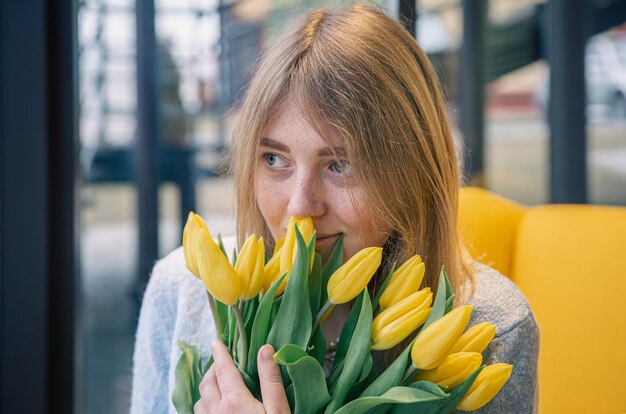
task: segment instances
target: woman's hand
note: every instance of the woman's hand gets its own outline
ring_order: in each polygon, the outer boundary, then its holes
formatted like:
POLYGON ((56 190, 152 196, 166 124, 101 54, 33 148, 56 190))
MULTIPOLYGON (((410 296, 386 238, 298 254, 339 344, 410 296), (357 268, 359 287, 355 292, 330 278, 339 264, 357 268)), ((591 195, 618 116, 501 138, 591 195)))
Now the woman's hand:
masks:
POLYGON ((221 413, 231 414, 244 413, 286 414, 291 412, 286 396, 282 381, 280 370, 277 363, 273 359, 274 350, 271 345, 263 345, 258 355, 258 369, 263 403, 255 399, 246 387, 243 380, 228 351, 222 342, 215 341, 212 347, 214 363, 204 377, 200 385, 200 391, 201 399, 194 405, 194 414, 221 413))

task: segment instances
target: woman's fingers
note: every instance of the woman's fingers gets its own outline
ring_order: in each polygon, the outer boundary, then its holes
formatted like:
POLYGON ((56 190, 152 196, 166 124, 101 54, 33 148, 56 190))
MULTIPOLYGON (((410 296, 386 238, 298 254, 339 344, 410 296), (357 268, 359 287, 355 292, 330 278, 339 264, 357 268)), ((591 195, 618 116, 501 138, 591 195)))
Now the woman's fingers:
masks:
POLYGON ((264 345, 260 350, 258 357, 258 370, 262 397, 264 406, 267 413, 274 414, 290 413, 290 408, 286 396, 281 376, 280 369, 277 363, 273 360, 274 350, 271 345, 264 345))
POLYGON ((194 405, 193 410, 194 414, 205 414, 209 413, 209 407, 206 400, 200 399, 194 405))
POLYGON ((200 384, 199 389, 202 399, 208 401, 210 406, 214 402, 219 402, 221 399, 221 395, 217 381, 215 369, 215 365, 212 365, 203 378, 202 382, 200 384))
POLYGON ((222 398, 227 396, 230 394, 235 394, 239 396, 243 396, 241 393, 249 394, 241 375, 234 363, 224 344, 220 341, 214 341, 212 349, 215 362, 211 368, 215 368, 215 375, 218 387, 222 398))

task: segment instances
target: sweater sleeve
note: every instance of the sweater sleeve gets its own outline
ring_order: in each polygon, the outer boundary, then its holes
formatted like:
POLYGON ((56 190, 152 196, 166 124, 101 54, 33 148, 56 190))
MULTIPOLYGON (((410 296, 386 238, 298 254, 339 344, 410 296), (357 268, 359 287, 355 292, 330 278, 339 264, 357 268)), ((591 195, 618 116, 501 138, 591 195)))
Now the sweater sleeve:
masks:
POLYGON ((133 385, 130 414, 167 414, 170 398, 168 387, 168 374, 172 339, 175 322, 175 313, 173 309, 173 294, 166 268, 161 264, 156 264, 146 290, 142 304, 137 329, 133 362, 133 385))
POLYGON ((474 307, 470 326, 485 321, 492 323, 496 326, 496 335, 483 354, 483 364, 488 365, 501 362, 514 365, 511 376, 497 395, 487 404, 476 412, 484 414, 498 414, 505 413, 528 414, 536 412, 538 408, 537 366, 539 347, 539 329, 532 311, 525 297, 512 281, 490 268, 481 264, 474 263, 475 288, 470 302, 474 307))
POLYGON ((487 365, 498 362, 505 362, 513 365, 513 370, 510 378, 494 399, 476 412, 483 414, 510 413, 529 414, 538 412, 537 362, 538 356, 539 331, 533 315, 530 314, 509 330, 494 338, 485 353, 485 359, 483 363, 487 365))

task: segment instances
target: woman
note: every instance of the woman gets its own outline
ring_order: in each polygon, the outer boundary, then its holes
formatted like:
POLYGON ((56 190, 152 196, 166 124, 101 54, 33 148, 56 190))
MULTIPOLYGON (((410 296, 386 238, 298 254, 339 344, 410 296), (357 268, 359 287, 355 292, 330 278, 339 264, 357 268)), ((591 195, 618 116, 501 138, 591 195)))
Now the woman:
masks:
MULTIPOLYGON (((234 136, 232 169, 237 189, 237 237, 239 246, 251 232, 264 237, 271 252, 274 241, 285 235, 289 217, 311 216, 318 233, 316 248, 326 259, 339 234, 343 234, 345 259, 366 246, 384 246, 383 268, 419 253, 427 265, 423 286, 435 286, 439 269, 445 264, 458 302, 466 302, 475 306, 471 324, 487 320, 497 325, 496 337, 485 352, 485 364, 497 361, 514 364, 513 374, 498 396, 484 408, 482 412, 531 413, 536 405, 536 368, 539 334, 532 312, 521 294, 510 281, 485 266, 465 261, 457 230, 457 197, 460 179, 455 149, 439 84, 425 54, 403 27, 374 8, 358 5, 342 9, 314 11, 284 35, 263 59, 247 93, 234 136)), ((180 354, 178 339, 202 345, 206 355, 215 337, 202 283, 187 272, 180 248, 157 264, 147 290, 138 327, 131 413, 175 412, 171 402, 175 366, 180 354)), ((287 412, 289 408, 270 345, 259 352, 259 373, 262 386, 263 404, 250 396, 224 347, 216 342, 211 349, 216 360, 200 387, 202 397, 195 408, 197 413, 214 412, 287 412)), ((349 309, 336 309, 322 327, 329 341, 336 338, 349 309)), ((381 278, 370 283, 374 292, 381 278)))

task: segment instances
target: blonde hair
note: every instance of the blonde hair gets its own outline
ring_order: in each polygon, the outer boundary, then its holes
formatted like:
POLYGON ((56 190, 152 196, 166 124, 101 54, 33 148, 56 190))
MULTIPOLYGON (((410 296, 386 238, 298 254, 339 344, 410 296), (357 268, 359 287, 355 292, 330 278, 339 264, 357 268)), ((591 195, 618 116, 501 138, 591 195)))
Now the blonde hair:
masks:
POLYGON ((261 134, 269 120, 288 96, 294 98, 310 125, 324 136, 330 128, 343 137, 357 183, 364 188, 378 217, 393 231, 385 246, 386 266, 397 260, 398 264, 419 253, 427 266, 423 285, 435 288, 441 267, 445 265, 458 300, 466 279, 471 277, 471 270, 464 263, 457 227, 457 202, 460 180, 454 143, 439 82, 425 54, 402 26, 379 10, 362 4, 339 9, 313 11, 284 34, 262 60, 246 94, 235 131, 231 166, 236 185, 238 238, 240 244, 249 233, 261 234, 271 244, 273 239, 256 203, 254 187, 254 173, 261 134))

